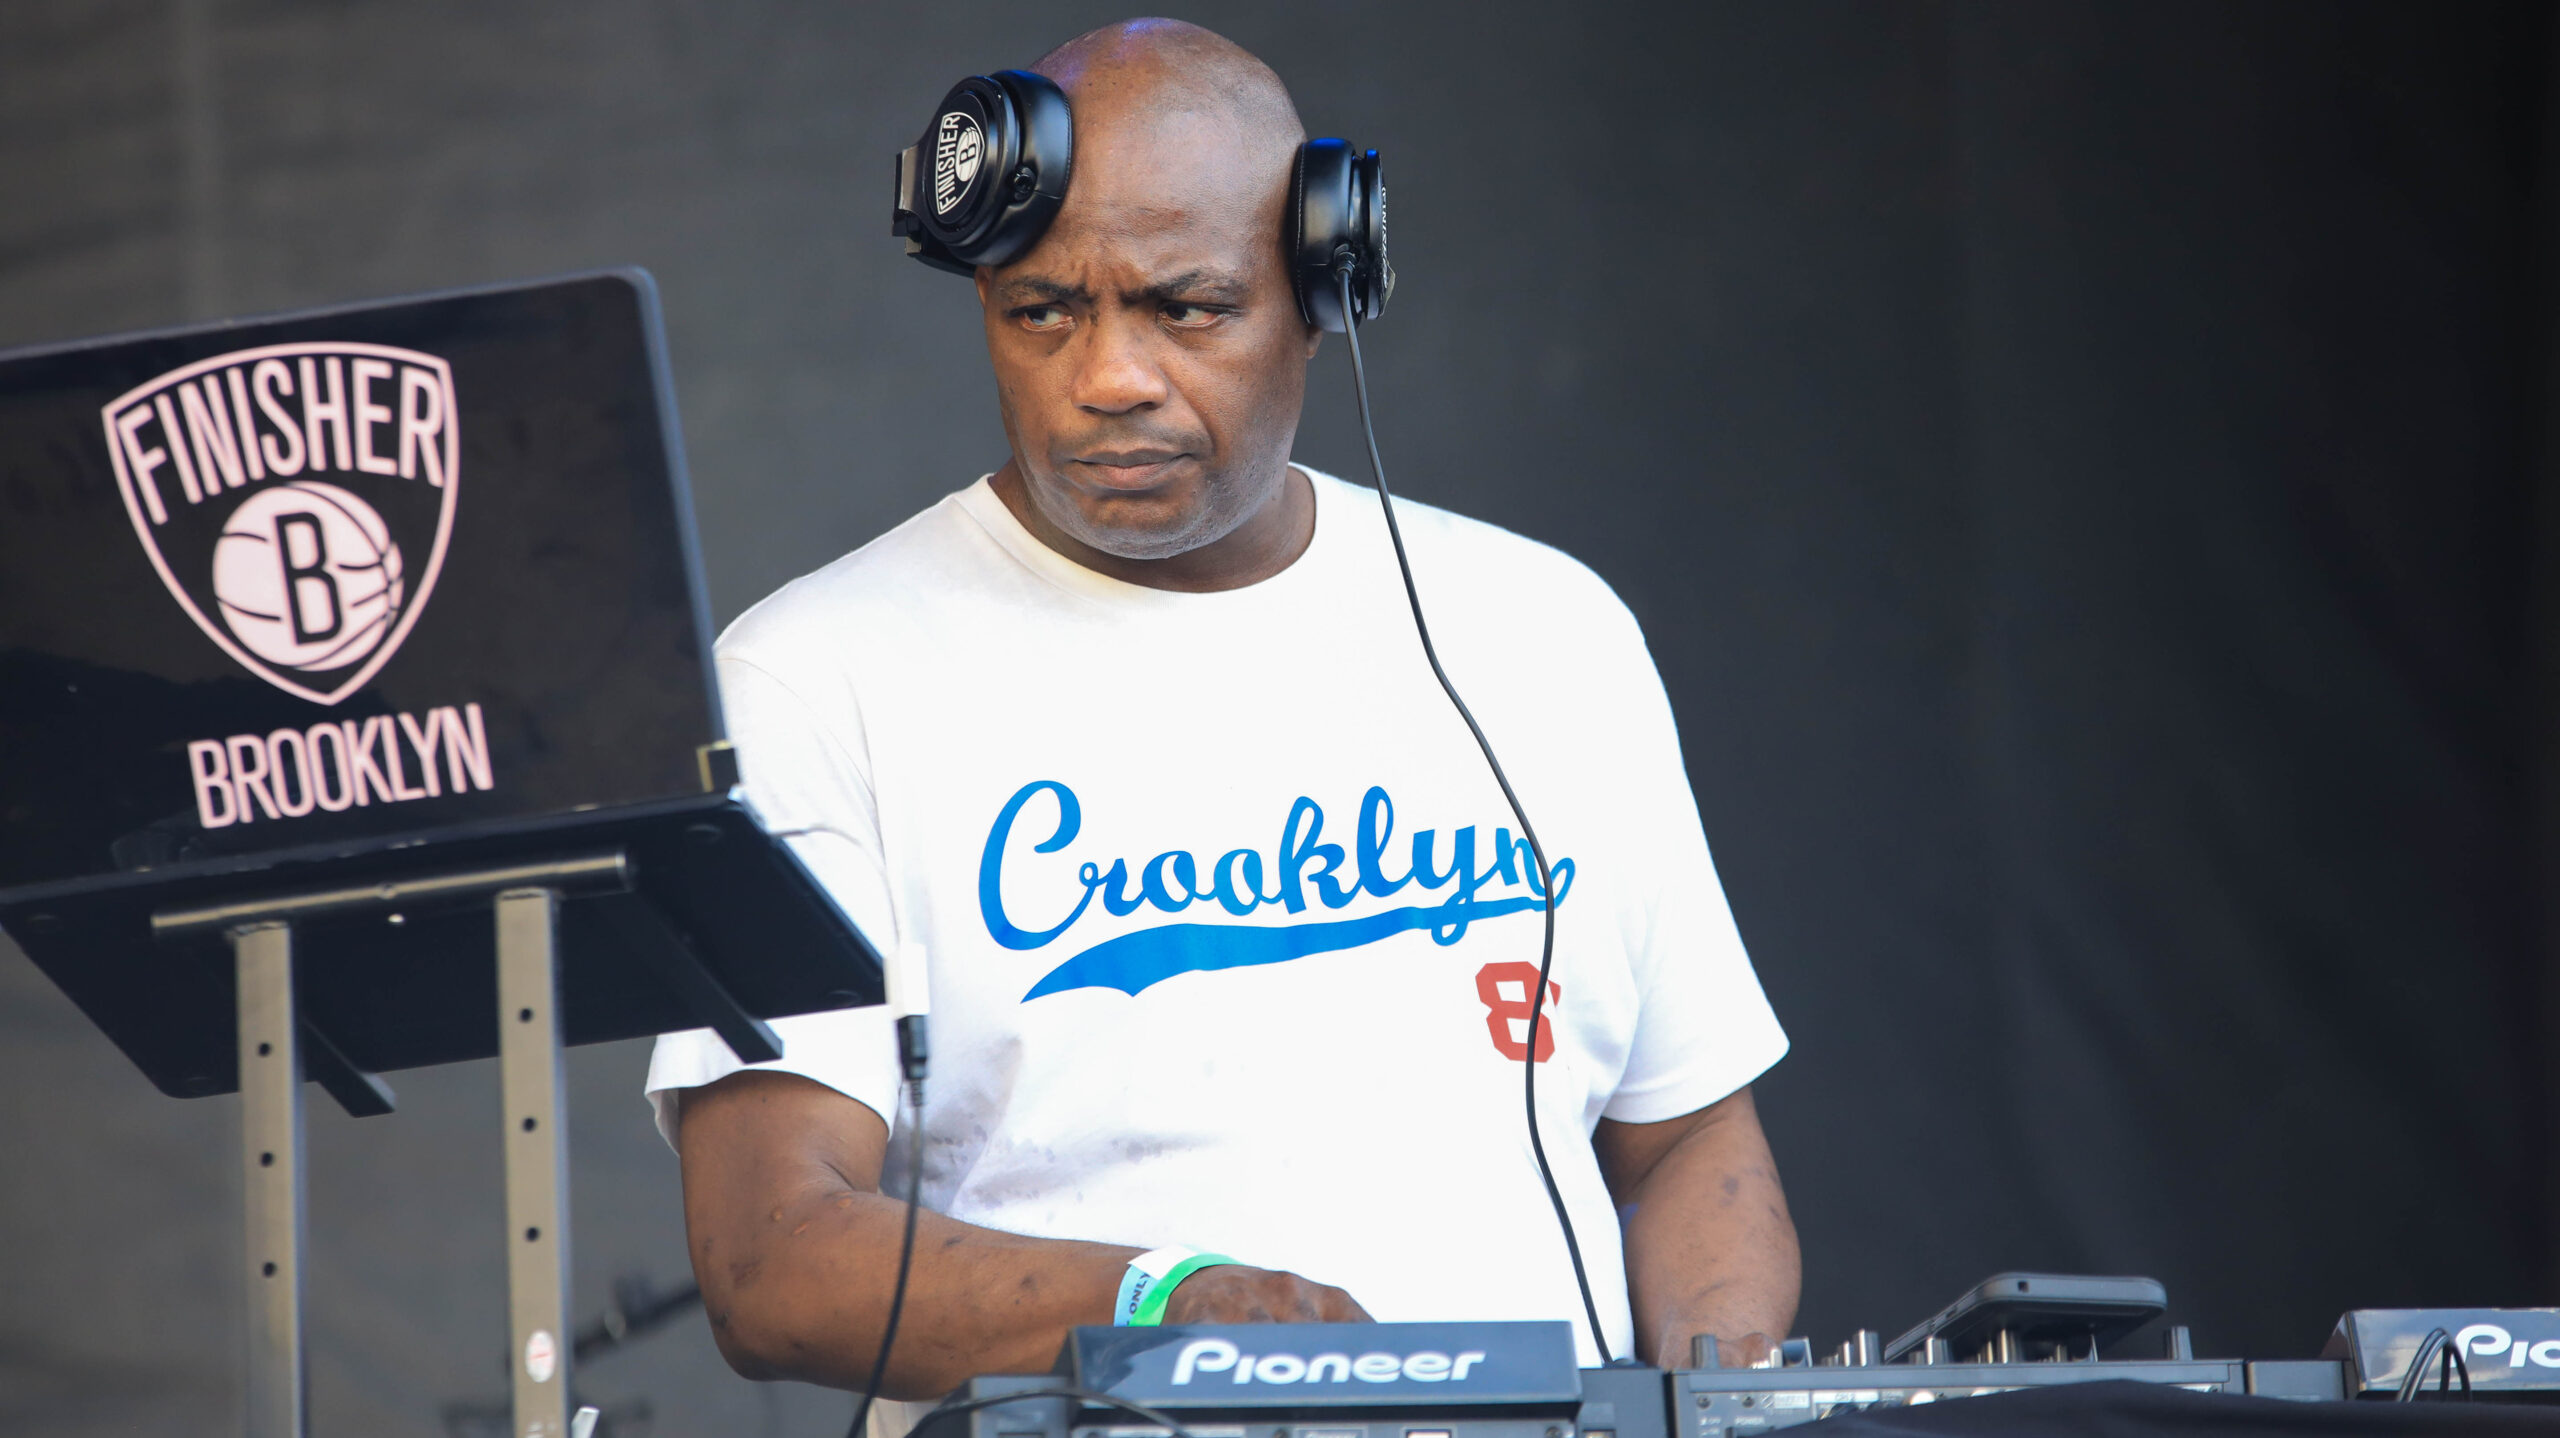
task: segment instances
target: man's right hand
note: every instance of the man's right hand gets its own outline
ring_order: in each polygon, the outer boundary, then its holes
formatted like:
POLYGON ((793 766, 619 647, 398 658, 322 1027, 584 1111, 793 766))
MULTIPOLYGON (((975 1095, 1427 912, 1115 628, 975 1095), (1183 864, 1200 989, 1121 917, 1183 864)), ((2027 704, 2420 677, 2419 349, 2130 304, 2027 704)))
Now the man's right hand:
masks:
POLYGON ((1177 1285, 1165 1306, 1163 1324, 1279 1322, 1373 1322, 1372 1318, 1345 1290, 1307 1280, 1293 1273, 1236 1265, 1222 1265, 1196 1270, 1177 1285))
MULTIPOLYGON (((906 1217, 903 1202, 878 1192, 889 1128, 874 1110, 819 1083, 792 1074, 747 1070, 683 1093, 678 1132, 689 1248, 716 1344, 741 1375, 859 1388, 876 1358, 906 1217)), ((926 1210, 918 1214, 912 1280, 883 1395, 903 1399, 937 1398, 977 1373, 1045 1372, 1072 1325, 1105 1323, 1135 1247, 1027 1237, 984 1229, 926 1210)), ((1196 1270, 1170 1294, 1166 1322, 1365 1321, 1369 1316, 1344 1292, 1286 1273, 1238 1266, 1196 1270)))

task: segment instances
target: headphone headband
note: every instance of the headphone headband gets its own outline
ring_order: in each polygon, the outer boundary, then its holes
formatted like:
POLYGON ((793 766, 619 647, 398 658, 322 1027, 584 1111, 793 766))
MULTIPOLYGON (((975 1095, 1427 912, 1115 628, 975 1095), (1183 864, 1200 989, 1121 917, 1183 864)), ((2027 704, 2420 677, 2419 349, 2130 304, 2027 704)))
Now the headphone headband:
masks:
MULTIPOLYGON (((925 134, 897 157, 892 233, 905 238, 907 253, 926 264, 958 274, 1011 262, 1037 243, 1065 198, 1072 170, 1073 119, 1066 95, 1053 81, 1029 71, 1007 70, 963 79, 948 92, 925 134)), ((1387 259, 1385 193, 1378 151, 1358 151, 1339 138, 1307 141, 1295 156, 1283 240, 1297 307, 1307 325, 1334 332, 1381 315, 1395 278, 1387 259), (1353 277, 1353 316, 1344 316, 1337 271, 1347 264, 1353 277)))

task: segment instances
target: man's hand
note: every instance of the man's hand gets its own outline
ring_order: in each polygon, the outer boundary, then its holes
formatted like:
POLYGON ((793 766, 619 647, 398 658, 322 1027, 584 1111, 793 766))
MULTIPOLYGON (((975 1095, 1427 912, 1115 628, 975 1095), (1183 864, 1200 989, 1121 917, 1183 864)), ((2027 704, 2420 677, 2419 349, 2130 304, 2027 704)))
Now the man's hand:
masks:
POLYGON ((1636 1355, 1664 1368, 1687 1367, 1693 1334, 1716 1334, 1724 1366, 1744 1366, 1764 1357, 1795 1316, 1801 1264, 1794 1227, 1748 1088, 1690 1114, 1651 1125, 1601 1121, 1593 1141, 1612 1196, 1625 1214, 1625 1256, 1637 1341, 1636 1355))
MULTIPOLYGON (((872 1109, 825 1086, 795 1075, 749 1070, 683 1094, 678 1128, 689 1248, 716 1343, 733 1368, 751 1379, 787 1379, 852 1388, 868 1380, 893 1284, 904 1219, 903 1202, 878 1192, 888 1127, 872 1109)), ((1033 1238, 987 1230, 927 1210, 919 1214, 913 1273, 884 1393, 892 1398, 936 1398, 977 1373, 1045 1371, 1071 1325, 1107 1323, 1125 1267, 1141 1250, 1122 1246, 1033 1238)), ((1169 1301, 1167 1322, 1337 1321, 1368 1318, 1346 1293, 1286 1273, 1236 1266, 1198 1270, 1177 1286, 1169 1301)))
MULTIPOLYGON (((1733 1340, 1720 1340, 1718 1346, 1718 1366, 1728 1368, 1746 1368, 1754 1366, 1770 1358, 1777 1350, 1778 1342, 1762 1332, 1752 1332, 1733 1340)), ((1682 1355, 1682 1366, 1686 1366, 1686 1356, 1682 1355)))
POLYGON ((1344 1290, 1305 1279, 1294 1274, 1239 1265, 1223 1265, 1197 1270, 1179 1283, 1166 1304, 1164 1324, 1275 1322, 1372 1322, 1371 1316, 1344 1290))

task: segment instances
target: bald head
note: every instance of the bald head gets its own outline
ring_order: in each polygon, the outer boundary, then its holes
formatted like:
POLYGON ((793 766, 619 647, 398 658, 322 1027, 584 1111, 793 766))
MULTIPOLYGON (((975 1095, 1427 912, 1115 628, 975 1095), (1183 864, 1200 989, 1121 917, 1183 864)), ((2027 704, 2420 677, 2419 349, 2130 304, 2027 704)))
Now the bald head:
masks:
POLYGON ((1090 31, 1051 50, 1032 68, 1058 83, 1069 95, 1080 120, 1089 112, 1116 120, 1129 111, 1184 114, 1203 119, 1215 118, 1240 134, 1261 136, 1287 151, 1305 140, 1305 133, 1285 86, 1266 64, 1227 38, 1185 21, 1141 17, 1090 31))
POLYGON ((1297 311, 1284 254, 1284 213, 1303 128, 1277 75, 1230 40, 1179 21, 1141 18, 1078 36, 1037 63, 1067 93, 1073 117, 1073 162, 1065 200, 1037 243, 1009 263, 977 272, 1012 461, 992 481, 999 496, 1049 546, 1115 577, 1172 588, 1221 588, 1252 581, 1294 558, 1312 531, 1312 496, 1286 469, 1316 335, 1297 311))
POLYGON ((1062 222, 1145 227, 1162 211, 1181 210, 1258 225, 1265 209, 1275 223, 1262 229, 1278 244, 1277 218, 1304 129, 1284 85, 1267 65, 1228 39, 1195 25, 1168 19, 1133 19, 1086 33, 1052 50, 1036 66, 1067 93, 1073 114, 1073 172, 1062 222))

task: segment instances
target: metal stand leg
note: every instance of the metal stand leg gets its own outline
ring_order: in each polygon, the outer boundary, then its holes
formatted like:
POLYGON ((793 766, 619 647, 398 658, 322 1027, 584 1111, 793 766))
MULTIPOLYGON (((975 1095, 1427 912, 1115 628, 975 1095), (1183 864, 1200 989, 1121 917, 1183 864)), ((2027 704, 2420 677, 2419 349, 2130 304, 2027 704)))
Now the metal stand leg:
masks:
POLYGON ((249 1353, 246 1430, 250 1438, 301 1438, 305 1431, 301 1254, 304 1240, 303 1117, 290 926, 280 920, 244 925, 228 932, 236 963, 240 1093, 242 1098, 249 1353))
POLYGON ((555 945, 558 892, 546 887, 502 891, 496 901, 500 1052, 505 1134, 514 1427, 517 1438, 567 1438, 570 1354, 566 1326, 568 1284, 566 1164, 555 945))

